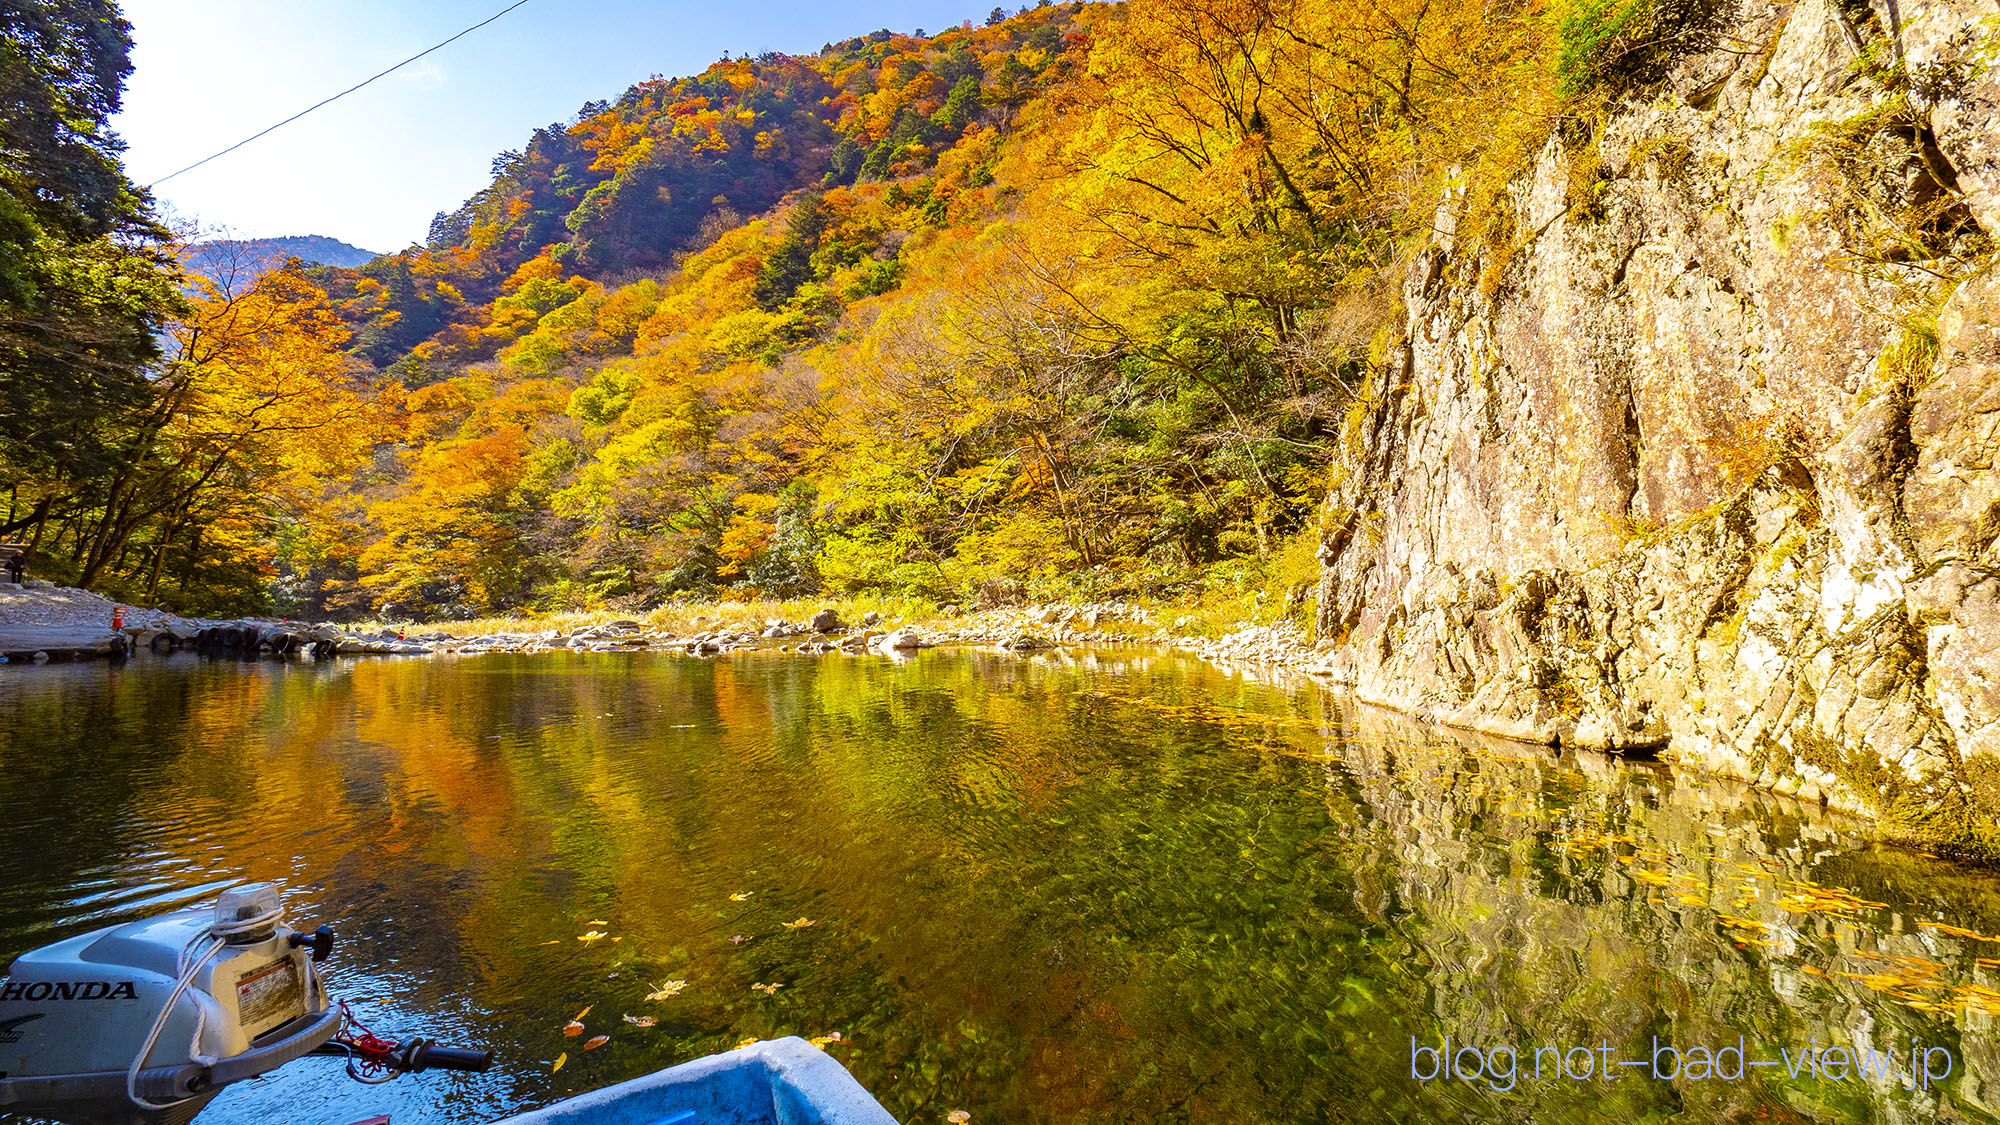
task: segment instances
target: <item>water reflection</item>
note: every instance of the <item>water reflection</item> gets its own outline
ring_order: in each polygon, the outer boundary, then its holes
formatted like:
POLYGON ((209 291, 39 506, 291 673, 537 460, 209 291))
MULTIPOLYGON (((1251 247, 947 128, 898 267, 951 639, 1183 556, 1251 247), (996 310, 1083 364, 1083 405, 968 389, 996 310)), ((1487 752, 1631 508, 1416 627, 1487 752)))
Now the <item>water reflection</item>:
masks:
POLYGON ((1167 655, 1116 651, 1078 656, 924 653, 914 659, 538 655, 306 665, 214 663, 192 658, 0 671, 0 955, 203 897, 239 877, 286 881, 296 918, 341 929, 335 987, 378 1027, 490 1048, 501 1063, 485 1077, 428 1075, 364 1089, 311 1060, 224 1096, 202 1122, 480 1121, 764 1036, 817 1035, 903 1121, 937 1121, 958 1107, 987 1122, 1810 1120, 1899 1122, 1991 1114, 2000 922, 1995 880, 1918 853, 1869 845, 1860 827, 1781 798, 1641 767, 1422 730, 1281 677, 1265 683, 1167 655), (1741 1050, 1740 1079, 1682 1064, 1672 1082, 1605 1063, 1649 1059, 1654 1046, 1741 1050), (1868 1078, 1789 1064, 1829 1047, 1895 1054, 1868 1078), (1427 1079, 1448 1037, 1463 1061, 1517 1063, 1513 1078, 1427 1079), (1910 1047, 1950 1052, 1951 1075, 1907 1090, 1910 1047), (586 1054, 560 1028, 584 1006, 609 1045, 586 1054), (1598 1061, 1586 1079, 1542 1053, 1579 1047, 1598 1061))

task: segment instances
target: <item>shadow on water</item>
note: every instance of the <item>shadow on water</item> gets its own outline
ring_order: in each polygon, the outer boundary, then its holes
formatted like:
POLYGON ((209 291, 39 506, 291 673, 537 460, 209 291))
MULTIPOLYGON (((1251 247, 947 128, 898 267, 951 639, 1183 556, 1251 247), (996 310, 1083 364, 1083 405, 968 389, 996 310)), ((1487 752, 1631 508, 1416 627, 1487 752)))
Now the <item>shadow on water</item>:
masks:
POLYGON ((1074 658, 930 652, 915 659, 538 655, 328 664, 214 663, 193 656, 0 672, 0 955, 204 898, 239 878, 284 881, 295 921, 340 929, 332 985, 378 1028, 493 1049, 494 1072, 356 1087, 330 1062, 306 1061, 228 1092, 200 1120, 338 1125, 379 1111, 426 1122, 486 1120, 764 1036, 819 1037, 904 1122, 937 1121, 956 1108, 988 1122, 1989 1120, 2000 1095, 1992 1028, 2000 1003, 1999 882, 1988 875, 1869 841, 1864 828, 1788 800, 1650 767, 1457 736, 1340 703, 1309 684, 1260 684, 1172 655, 1111 651, 1074 658), (583 1008, 596 1051, 560 1031, 583 1008))

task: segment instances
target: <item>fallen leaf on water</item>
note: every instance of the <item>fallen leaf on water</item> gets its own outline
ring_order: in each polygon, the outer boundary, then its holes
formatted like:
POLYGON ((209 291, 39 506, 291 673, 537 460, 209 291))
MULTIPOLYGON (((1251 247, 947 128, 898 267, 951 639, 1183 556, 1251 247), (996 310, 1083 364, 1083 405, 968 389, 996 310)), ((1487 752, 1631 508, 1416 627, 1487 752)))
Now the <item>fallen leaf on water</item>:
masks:
POLYGON ((1971 930, 1940 922, 1918 919, 1917 924, 1924 927, 1934 929, 1947 934, 1969 939, 1988 942, 2000 942, 2000 938, 1993 937, 1971 930))
POLYGON ((635 1016, 626 1013, 622 1019, 629 1024, 642 1028, 650 1028, 656 1025, 656 1018, 649 1016, 635 1016))
POLYGON ((971 1116, 969 1112, 964 1110, 954 1110, 946 1115, 946 1121, 952 1123, 952 1125, 962 1125, 970 1120, 971 1116))
POLYGON ((768 984, 762 983, 755 983, 751 986, 753 990, 761 991, 768 996, 774 996, 776 991, 783 986, 781 983, 773 982, 768 984))
POLYGON ((560 939, 554 939, 539 944, 542 946, 555 945, 562 945, 560 939))
POLYGON ((734 1049, 739 1050, 760 1042, 759 1038, 753 1037, 748 1037, 740 1041, 734 1049))
POLYGON ((817 1048, 823 1048, 830 1043, 839 1042, 843 1039, 840 1031, 834 1031, 823 1036, 813 1037, 808 1040, 811 1045, 817 1048))
POLYGON ((608 1042, 610 1038, 608 1035, 598 1035, 586 1041, 583 1045, 583 1050, 591 1050, 601 1046, 608 1042))
POLYGON ((571 1020, 563 1029, 563 1034, 567 1037, 573 1037, 582 1033, 585 1028, 581 1021, 571 1020))
POLYGON ((796 929, 808 927, 815 925, 816 921, 803 916, 794 922, 781 923, 785 928, 792 929, 796 929))
POLYGON ((740 943, 749 939, 744 935, 739 935, 732 935, 728 940, 733 943, 740 943))
POLYGON ((591 920, 585 924, 595 927, 598 926, 606 926, 610 924, 607 920, 591 920))
POLYGON ((671 980, 661 984, 652 985, 653 991, 649 992, 645 998, 649 1002, 665 1001, 685 989, 687 983, 683 980, 671 980))
POLYGON ((608 934, 604 932, 594 930, 579 936, 577 940, 584 942, 592 942, 604 939, 608 934))
POLYGON ((751 897, 754 892, 740 892, 730 894, 730 900, 740 902, 745 901, 751 897))
POLYGON ((566 1052, 559 1055, 552 1067, 552 1073, 560 1071, 567 1060, 566 1052))
POLYGON ((586 1016, 594 1009, 594 1004, 587 1006, 576 1015, 573 1019, 577 1021, 581 1021, 586 1016))

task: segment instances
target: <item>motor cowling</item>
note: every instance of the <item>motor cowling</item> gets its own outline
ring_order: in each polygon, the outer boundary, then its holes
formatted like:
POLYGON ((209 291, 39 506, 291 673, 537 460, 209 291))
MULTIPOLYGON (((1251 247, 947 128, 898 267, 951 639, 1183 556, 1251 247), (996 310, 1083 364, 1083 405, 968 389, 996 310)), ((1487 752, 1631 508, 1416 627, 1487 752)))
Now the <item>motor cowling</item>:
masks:
POLYGON ((223 1087, 300 1058, 333 1037, 341 1025, 305 947, 313 943, 283 924, 275 887, 254 885, 225 893, 213 910, 187 910, 98 930, 17 957, 0 983, 0 1108, 82 1125, 171 1125, 186 1121, 223 1087))

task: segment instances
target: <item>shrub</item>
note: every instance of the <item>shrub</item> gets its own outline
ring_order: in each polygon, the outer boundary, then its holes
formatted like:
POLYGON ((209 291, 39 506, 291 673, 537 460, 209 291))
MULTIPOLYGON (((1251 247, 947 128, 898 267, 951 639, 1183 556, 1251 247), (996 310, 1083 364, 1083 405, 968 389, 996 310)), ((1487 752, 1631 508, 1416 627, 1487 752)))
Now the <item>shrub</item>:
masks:
POLYGON ((1563 14, 1559 27, 1559 49, 1557 65, 1561 94, 1566 98, 1576 98, 1620 70, 1651 35, 1655 22, 1655 0, 1575 0, 1563 14))
POLYGON ((1559 93, 1572 100, 1599 88, 1614 89, 1632 84, 1674 60, 1715 46, 1717 29, 1737 7, 1733 0, 1571 0, 1565 5, 1557 28, 1559 93))

